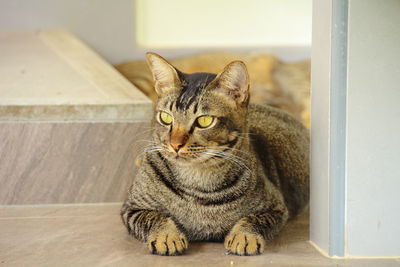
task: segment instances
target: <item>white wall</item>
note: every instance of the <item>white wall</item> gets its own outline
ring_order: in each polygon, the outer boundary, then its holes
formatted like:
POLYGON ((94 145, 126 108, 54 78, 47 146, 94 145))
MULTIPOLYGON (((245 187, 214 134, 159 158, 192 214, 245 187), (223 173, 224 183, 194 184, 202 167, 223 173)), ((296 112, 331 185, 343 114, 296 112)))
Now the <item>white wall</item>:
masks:
POLYGON ((131 59, 140 56, 136 53, 134 34, 135 30, 134 21, 134 4, 132 0, 118 0, 116 1, 104 0, 30 0, 6 0, 0 2, 0 31, 29 31, 41 29, 68 29, 89 45, 104 57, 113 63, 119 62, 131 59))
POLYGON ((373 0, 349 0, 348 78, 347 161, 347 254, 354 256, 400 256, 400 124, 400 1, 396 0, 377 1, 373 0))
POLYGON ((289 46, 302 47, 311 45, 311 15, 312 11, 311 0, 217 0, 184 0, 167 0, 137 0, 137 10, 139 15, 137 19, 138 43, 142 46, 179 48, 184 47, 236 47, 289 46))
MULTIPOLYGON (((135 39, 136 23, 135 8, 135 0, 24 0, 1 0, 0 5, 0 31, 29 31, 41 29, 68 29, 95 50, 107 60, 113 64, 119 63, 135 59, 142 59, 147 51, 155 51, 167 57, 182 56, 209 50, 227 50, 240 52, 259 51, 274 53, 285 60, 290 61, 309 58, 310 54, 310 46, 300 46, 292 47, 282 46, 266 47, 262 45, 256 45, 252 47, 204 46, 193 48, 163 48, 138 45, 135 39)), ((164 5, 168 5, 168 1, 162 1, 164 5)), ((239 35, 244 30, 238 30, 239 35)), ((274 25, 277 29, 281 25, 274 25)), ((194 28, 194 32, 199 30, 194 28)))

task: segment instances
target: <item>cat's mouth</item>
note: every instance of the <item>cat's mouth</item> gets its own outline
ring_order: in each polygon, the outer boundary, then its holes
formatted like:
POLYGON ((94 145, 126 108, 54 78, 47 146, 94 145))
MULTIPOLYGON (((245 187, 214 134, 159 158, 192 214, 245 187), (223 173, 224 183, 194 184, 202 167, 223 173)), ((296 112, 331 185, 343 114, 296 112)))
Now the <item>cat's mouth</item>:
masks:
POLYGON ((194 146, 187 146, 183 147, 177 151, 171 147, 165 144, 160 147, 162 149, 158 150, 163 154, 165 158, 179 164, 192 164, 208 162, 211 159, 229 159, 235 157, 229 153, 227 153, 227 149, 224 147, 218 148, 220 147, 216 147, 198 146, 200 145, 194 146))
POLYGON ((169 160, 169 161, 179 165, 189 165, 191 166, 204 161, 202 160, 200 160, 199 157, 191 156, 183 154, 185 153, 179 154, 181 153, 168 152, 164 152, 166 153, 163 153, 165 158, 169 160))
POLYGON ((183 150, 178 152, 169 150, 168 149, 164 149, 164 154, 167 158, 176 162, 177 163, 188 164, 203 163, 211 159, 212 158, 222 158, 224 157, 219 154, 219 152, 223 153, 223 151, 212 150, 215 152, 211 153, 208 149, 196 150, 195 152, 191 151, 187 151, 183 150))
POLYGON ((198 151, 188 151, 184 149, 177 151, 164 147, 163 152, 163 153, 168 159, 181 163, 189 163, 200 162, 204 160, 205 158, 204 150, 202 151, 196 150, 198 151))
POLYGON ((167 151, 164 151, 167 156, 172 159, 176 160, 185 161, 194 160, 198 158, 199 158, 199 153, 193 154, 195 153, 189 153, 182 151, 174 152, 166 150, 167 151))

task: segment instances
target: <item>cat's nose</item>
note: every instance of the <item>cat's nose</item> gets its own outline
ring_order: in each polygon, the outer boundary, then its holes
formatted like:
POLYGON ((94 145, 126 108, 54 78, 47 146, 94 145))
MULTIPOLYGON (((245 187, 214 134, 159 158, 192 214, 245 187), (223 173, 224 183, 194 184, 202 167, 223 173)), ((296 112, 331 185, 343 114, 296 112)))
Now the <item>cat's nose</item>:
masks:
POLYGON ((187 132, 180 128, 175 128, 177 129, 173 129, 170 138, 170 144, 173 149, 177 152, 184 146, 188 139, 188 135, 187 132))
POLYGON ((185 145, 181 142, 178 142, 174 143, 171 142, 171 145, 173 149, 177 152, 185 145))

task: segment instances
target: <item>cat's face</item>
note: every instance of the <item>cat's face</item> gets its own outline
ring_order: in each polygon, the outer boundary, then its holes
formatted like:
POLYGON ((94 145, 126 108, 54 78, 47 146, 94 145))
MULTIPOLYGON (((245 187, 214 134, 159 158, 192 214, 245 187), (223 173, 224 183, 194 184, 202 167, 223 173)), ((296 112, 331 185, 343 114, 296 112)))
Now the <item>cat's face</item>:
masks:
POLYGON ((249 98, 248 93, 248 77, 245 65, 241 62, 231 62, 221 74, 201 73, 185 74, 176 69, 158 55, 149 53, 147 59, 155 81, 155 88, 158 95, 153 121, 154 134, 154 143, 152 148, 159 151, 167 158, 179 164, 195 164, 207 161, 211 158, 222 158, 231 154, 241 142, 246 126, 246 118, 247 106, 249 98))

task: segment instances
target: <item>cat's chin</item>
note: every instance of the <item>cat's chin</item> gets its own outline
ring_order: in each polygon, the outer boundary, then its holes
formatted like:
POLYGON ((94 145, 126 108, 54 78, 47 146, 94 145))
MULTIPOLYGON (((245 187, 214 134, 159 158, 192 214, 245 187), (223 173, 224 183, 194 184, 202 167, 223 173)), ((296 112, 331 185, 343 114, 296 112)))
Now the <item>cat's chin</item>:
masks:
POLYGON ((208 159, 208 157, 204 158, 205 157, 185 157, 181 155, 179 155, 175 153, 168 152, 164 152, 163 155, 166 159, 175 164, 183 166, 194 166, 198 165, 202 163, 208 159))
POLYGON ((172 156, 168 155, 166 158, 170 161, 176 164, 181 165, 190 165, 200 161, 196 158, 188 158, 176 155, 172 156))

